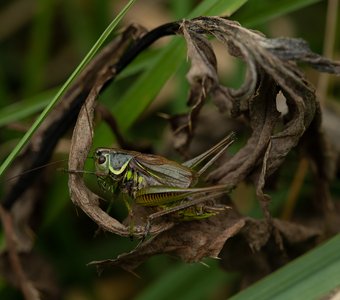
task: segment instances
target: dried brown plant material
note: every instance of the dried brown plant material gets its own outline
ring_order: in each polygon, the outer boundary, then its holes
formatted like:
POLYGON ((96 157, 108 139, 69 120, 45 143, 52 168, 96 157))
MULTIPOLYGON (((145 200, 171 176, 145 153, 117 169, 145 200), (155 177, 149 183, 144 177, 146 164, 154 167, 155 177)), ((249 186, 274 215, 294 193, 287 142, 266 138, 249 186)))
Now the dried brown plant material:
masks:
POLYGON ((198 262, 207 257, 217 258, 223 246, 228 239, 238 233, 243 227, 245 222, 242 218, 238 218, 229 212, 225 212, 205 220, 186 222, 180 223, 168 230, 157 235, 130 252, 119 255, 117 259, 111 259, 91 262, 90 265, 96 265, 100 272, 105 267, 119 266, 131 272, 146 259, 151 256, 164 253, 174 255, 181 258, 184 262, 198 262))
MULTIPOLYGON (((241 239, 248 250, 256 252, 261 250, 268 251, 273 249, 283 257, 285 253, 284 245, 294 249, 305 244, 306 240, 316 240, 320 233, 313 229, 309 230, 304 226, 271 219, 268 208, 270 197, 264 193, 267 178, 276 172, 292 149, 298 147, 311 161, 325 211, 330 208, 329 190, 328 185, 333 176, 328 145, 320 126, 321 120, 321 113, 314 89, 305 78, 297 66, 297 62, 307 63, 318 71, 340 74, 340 63, 332 62, 311 51, 303 40, 284 38, 270 39, 258 32, 244 28, 236 22, 220 17, 201 17, 163 25, 155 31, 165 29, 164 35, 176 33, 183 36, 186 42, 191 66, 187 76, 190 86, 188 101, 190 107, 189 114, 171 117, 175 137, 174 142, 176 148, 184 154, 194 134, 200 112, 209 96, 221 112, 227 115, 226 119, 242 119, 252 131, 246 143, 233 157, 217 166, 207 177, 207 181, 233 187, 244 181, 253 182, 267 220, 253 220, 240 215, 236 210, 226 211, 208 219, 185 222, 180 222, 170 216, 162 216, 153 223, 150 230, 152 237, 131 252, 120 255, 117 259, 92 262, 101 268, 117 265, 131 271, 147 258, 155 254, 164 253, 175 255, 187 262, 196 262, 207 256, 217 257, 228 244, 235 239, 241 239), (245 79, 240 89, 234 89, 221 85, 217 73, 217 63, 214 51, 207 36, 213 36, 225 46, 229 54, 243 60, 247 66, 245 79), (283 117, 277 108, 277 97, 280 92, 288 111, 283 117), (273 241, 279 241, 282 247, 273 246, 273 241)), ((80 174, 92 143, 93 133, 93 114, 98 94, 102 91, 105 85, 115 77, 119 63, 130 61, 123 55, 127 52, 127 47, 133 37, 125 34, 125 39, 118 39, 114 47, 116 51, 108 56, 111 60, 106 63, 102 59, 82 77, 87 84, 80 82, 68 91, 68 97, 81 97, 81 101, 72 103, 83 103, 73 134, 69 160, 70 177, 69 186, 72 201, 86 213, 101 229, 124 236, 131 236, 131 228, 108 215, 100 206, 98 197, 87 189, 80 174)), ((140 238, 145 236, 145 219, 154 212, 152 209, 136 205, 133 209, 138 222, 134 228, 133 235, 140 238)), ((60 114, 67 115, 66 109, 58 110, 51 118, 52 128, 56 124, 52 119, 60 114)), ((264 267, 265 272, 272 269, 270 262, 264 261, 269 264, 264 267)), ((143 50, 146 44, 141 45, 137 45, 135 49, 143 50)), ((141 31, 133 31, 136 36, 141 36, 141 31)), ((67 100, 60 107, 69 107, 67 100)), ((231 201, 225 197, 221 202, 231 201)), ((38 140, 45 140, 43 134, 38 140)))
MULTIPOLYGON (((187 262, 199 261, 206 256, 217 257, 224 245, 232 237, 242 235, 250 249, 256 252, 267 247, 273 240, 280 244, 278 251, 284 256, 284 246, 288 244, 295 246, 318 234, 313 230, 308 231, 305 227, 275 220, 271 220, 268 208, 270 197, 264 193, 266 179, 278 169, 289 152, 300 143, 308 152, 308 147, 313 147, 314 151, 310 156, 316 167, 316 172, 323 184, 324 195, 326 195, 327 185, 332 176, 326 168, 328 161, 328 149, 320 125, 321 114, 314 90, 297 67, 296 61, 305 62, 321 72, 340 73, 340 64, 332 62, 312 52, 303 40, 286 38, 268 39, 260 33, 244 28, 236 22, 221 17, 202 17, 181 22, 178 33, 184 36, 188 50, 187 54, 192 64, 187 75, 190 86, 188 102, 190 109, 189 114, 171 117, 171 122, 175 137, 175 147, 184 154, 194 134, 200 111, 209 95, 219 109, 233 118, 243 117, 253 131, 246 144, 230 159, 216 168, 207 178, 211 181, 236 186, 241 182, 249 179, 253 181, 267 221, 258 221, 247 219, 235 213, 225 212, 205 220, 186 222, 168 222, 168 215, 158 221, 158 232, 153 226, 152 233, 159 233, 128 253, 120 255, 117 259, 92 262, 100 268, 119 265, 130 272, 149 256, 161 253, 172 253, 187 262), (217 75, 217 61, 207 35, 212 35, 225 45, 230 54, 244 60, 248 67, 244 83, 238 90, 222 86, 217 75), (279 92, 284 96, 288 111, 283 118, 277 108, 276 98, 279 92)), ((90 199, 83 195, 85 188, 76 174, 70 174, 70 187, 78 189, 78 196, 70 189, 74 200, 100 227, 124 236, 129 235, 127 230, 110 217, 98 212, 98 202, 91 200, 86 203, 82 199, 90 199)), ((73 137, 69 169, 82 169, 83 163, 72 164, 78 159, 84 162, 88 150, 81 150, 79 144, 91 144, 91 133, 78 129, 88 126, 89 113, 82 109, 73 137)), ((96 92, 88 98, 87 108, 92 110, 96 92)), ((142 227, 136 226, 135 236, 142 236, 142 227)), ((148 213, 146 209, 139 207, 144 215, 148 213)))

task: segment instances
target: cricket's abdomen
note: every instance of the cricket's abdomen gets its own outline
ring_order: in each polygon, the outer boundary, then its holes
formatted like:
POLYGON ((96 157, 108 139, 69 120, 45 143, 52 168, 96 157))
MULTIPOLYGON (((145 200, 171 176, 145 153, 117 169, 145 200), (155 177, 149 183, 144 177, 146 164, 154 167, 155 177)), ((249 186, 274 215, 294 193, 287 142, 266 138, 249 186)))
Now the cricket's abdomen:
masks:
POLYGON ((181 194, 177 192, 169 192, 151 193, 147 193, 137 192, 135 198, 136 203, 141 205, 144 206, 158 206, 170 203, 177 200, 177 197, 181 194))

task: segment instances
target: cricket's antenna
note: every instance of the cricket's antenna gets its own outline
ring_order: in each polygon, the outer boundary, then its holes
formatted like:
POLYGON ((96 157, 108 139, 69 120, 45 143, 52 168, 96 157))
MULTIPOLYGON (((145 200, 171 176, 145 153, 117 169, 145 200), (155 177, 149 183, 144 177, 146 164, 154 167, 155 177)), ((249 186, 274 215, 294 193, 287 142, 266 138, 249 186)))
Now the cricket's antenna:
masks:
POLYGON ((68 161, 68 159, 62 159, 64 160, 59 160, 48 163, 31 169, 24 171, 19 174, 13 176, 5 180, 6 181, 10 181, 23 175, 26 174, 36 171, 45 167, 49 166, 63 162, 68 161))
MULTIPOLYGON (((48 163, 31 169, 24 171, 19 174, 18 174, 6 179, 5 182, 10 181, 24 175, 44 168, 48 166, 54 165, 59 163, 68 161, 68 159, 61 159, 63 160, 59 160, 48 163)), ((76 172, 81 173, 91 173, 91 172, 87 171, 75 170, 70 171, 65 169, 61 169, 61 170, 69 173, 71 172, 76 173, 76 172)), ((95 157, 91 156, 89 157, 86 158, 88 159, 92 159, 95 157)))

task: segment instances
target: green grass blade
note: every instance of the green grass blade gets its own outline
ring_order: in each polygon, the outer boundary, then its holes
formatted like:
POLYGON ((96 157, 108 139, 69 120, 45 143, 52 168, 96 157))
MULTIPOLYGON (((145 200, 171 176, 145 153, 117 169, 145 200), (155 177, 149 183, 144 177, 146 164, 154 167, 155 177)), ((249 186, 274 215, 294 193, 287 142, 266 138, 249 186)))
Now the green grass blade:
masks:
POLYGON ((334 289, 340 286, 340 236, 339 234, 330 240, 280 269, 267 277, 231 298, 233 300, 257 299, 262 300, 274 300, 314 299, 319 299, 334 289))
POLYGON ((187 1, 179 0, 174 0, 169 3, 171 9, 172 15, 175 19, 179 19, 182 18, 188 14, 192 9, 195 5, 193 0, 185 0, 187 1))
POLYGON ((127 4, 110 24, 99 38, 85 57, 61 88, 57 93, 51 102, 44 110, 39 116, 31 127, 22 138, 0 167, 0 176, 4 173, 11 163, 22 149, 27 143, 33 134, 43 121, 64 93, 71 83, 81 71, 94 56, 98 50, 126 13, 128 10, 136 0, 130 0, 127 4))
POLYGON ((184 44, 177 40, 173 40, 165 49, 158 54, 157 59, 154 60, 152 65, 140 76, 132 87, 127 91, 116 105, 114 105, 113 112, 120 129, 124 131, 128 129, 155 98, 163 86, 169 78, 176 70, 183 61, 184 53, 185 49, 184 44))
POLYGON ((248 1, 249 0, 231 0, 227 1, 223 0, 218 0, 212 1, 207 0, 205 1, 204 1, 199 5, 186 17, 191 18, 192 18, 203 15, 211 16, 218 15, 230 15, 240 8, 244 3, 248 1))
POLYGON ((217 15, 222 16, 229 16, 233 14, 235 12, 249 0, 234 0, 232 1, 219 1, 212 6, 209 10, 209 11, 207 15, 213 16, 217 15))
POLYGON ((249 0, 248 3, 235 13, 232 17, 240 22, 243 26, 252 26, 262 24, 267 21, 274 18, 279 16, 302 8, 320 1, 322 0, 278 0, 274 1, 270 0, 249 0))
MULTIPOLYGON (((168 46, 161 51, 146 71, 138 78, 133 86, 124 94, 122 98, 113 108, 113 113, 115 116, 120 129, 123 131, 128 129, 148 106, 153 100, 170 77, 178 68, 183 62, 185 58, 185 46, 183 41, 177 40, 173 40, 168 46)), ((246 2, 243 0, 236 0, 232 1, 218 0, 213 1, 207 0, 198 5, 189 15, 188 18, 190 18, 201 15, 231 14, 246 2)))
POLYGON ((147 49, 138 55, 131 64, 130 64, 120 73, 116 76, 115 81, 120 81, 118 80, 124 79, 130 76, 135 75, 144 71, 149 68, 150 64, 151 66, 155 60, 155 58, 159 52, 159 50, 155 49, 147 49))

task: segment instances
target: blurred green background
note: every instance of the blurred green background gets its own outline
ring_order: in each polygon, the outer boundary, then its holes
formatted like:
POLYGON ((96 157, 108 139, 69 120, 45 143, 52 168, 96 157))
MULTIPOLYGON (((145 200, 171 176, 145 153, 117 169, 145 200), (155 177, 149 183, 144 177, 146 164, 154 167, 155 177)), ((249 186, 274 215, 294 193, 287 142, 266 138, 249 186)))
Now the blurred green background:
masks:
MULTIPOLYGON (((4 160, 39 113, 53 97, 57 90, 79 63, 111 21, 128 1, 110 0, 14 0, 10 1, 2 0, 0 6, 0 144, 0 159, 4 160)), ((95 299, 225 299, 239 290, 239 274, 227 273, 218 267, 218 262, 210 259, 205 260, 209 267, 199 264, 187 265, 169 256, 160 256, 150 259, 137 270, 140 278, 119 269, 108 270, 99 276, 94 268, 85 266, 89 261, 115 257, 119 254, 133 248, 135 242, 109 234, 94 235, 97 229, 94 223, 75 208, 69 198, 66 173, 56 171, 57 166, 50 166, 50 184, 41 212, 41 223, 35 234, 35 251, 51 263, 63 292, 63 299, 74 300, 95 299)), ((173 54, 182 56, 175 62, 169 58, 169 63, 176 73, 166 82, 167 78, 149 78, 150 82, 146 85, 146 75, 157 61, 159 54, 171 38, 165 38, 144 53, 118 77, 116 82, 101 95, 100 100, 115 113, 119 124, 126 138, 136 143, 152 145, 159 151, 164 151, 168 128, 166 122, 157 116, 157 112, 177 113, 186 111, 185 102, 188 90, 185 74, 188 68, 183 47, 173 54), (132 98, 136 100, 143 98, 142 104, 133 111, 123 103, 132 98)), ((246 1, 218 1, 212 9, 213 14, 223 15, 242 6, 232 17, 245 26, 263 31, 267 36, 274 37, 283 36, 300 37, 308 41, 313 52, 323 53, 324 34, 327 15, 327 1, 290 1, 250 0, 246 1)), ((191 15, 197 5, 210 3, 209 1, 177 0, 140 0, 130 9, 119 28, 134 22, 151 29, 159 25, 191 15)), ((243 78, 244 66, 237 61, 219 56, 219 71, 223 82, 230 86, 239 86, 243 78)), ((114 142, 114 136, 105 124, 99 124, 96 129, 94 146, 111 146, 114 142)), ((248 188, 246 192, 249 200, 239 205, 244 214, 261 217, 252 188, 248 188)), ((20 293, 0 277, 0 299, 22 299, 20 293)), ((70 133, 59 143, 52 160, 67 159, 70 137, 70 133)), ((273 198, 273 212, 278 214, 287 196, 287 188, 271 194, 273 198)), ((339 98, 340 92, 339 79, 332 78, 327 94, 329 98, 339 98)), ((318 73, 307 69, 307 77, 317 86, 318 73)), ((307 177, 301 198, 308 197, 310 186, 307 177)), ((334 55, 339 58, 340 42, 337 38, 334 49, 334 55)), ((288 173, 282 184, 289 185, 291 178, 288 173)), ((336 196, 340 191, 339 186, 334 185, 333 189, 336 196)), ((222 53, 221 46, 216 44, 217 54, 222 53)), ((297 162, 292 161, 291 168, 296 168, 297 162)), ((59 166, 66 168, 66 163, 59 166)), ((164 63, 163 68, 169 67, 164 63)))

